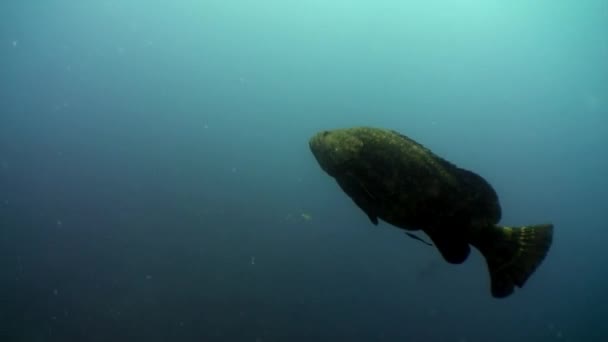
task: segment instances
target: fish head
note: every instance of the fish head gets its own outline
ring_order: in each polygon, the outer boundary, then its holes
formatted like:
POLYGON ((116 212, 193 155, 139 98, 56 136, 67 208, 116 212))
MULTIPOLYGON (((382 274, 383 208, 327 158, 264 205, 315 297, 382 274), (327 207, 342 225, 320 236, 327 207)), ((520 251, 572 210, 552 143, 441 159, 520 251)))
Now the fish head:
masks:
POLYGON ((334 177, 347 167, 350 162, 358 158, 361 152, 363 146, 363 142, 358 136, 355 131, 348 129, 341 129, 339 130, 327 130, 316 133, 309 141, 309 146, 318 163, 325 172, 334 177))

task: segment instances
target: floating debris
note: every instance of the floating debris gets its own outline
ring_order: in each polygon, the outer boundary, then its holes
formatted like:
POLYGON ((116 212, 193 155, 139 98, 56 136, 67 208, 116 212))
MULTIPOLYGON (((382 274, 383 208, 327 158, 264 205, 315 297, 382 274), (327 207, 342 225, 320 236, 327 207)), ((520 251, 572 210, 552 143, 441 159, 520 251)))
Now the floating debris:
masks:
POLYGON ((310 221, 312 219, 312 215, 307 213, 301 213, 301 218, 305 221, 310 221))

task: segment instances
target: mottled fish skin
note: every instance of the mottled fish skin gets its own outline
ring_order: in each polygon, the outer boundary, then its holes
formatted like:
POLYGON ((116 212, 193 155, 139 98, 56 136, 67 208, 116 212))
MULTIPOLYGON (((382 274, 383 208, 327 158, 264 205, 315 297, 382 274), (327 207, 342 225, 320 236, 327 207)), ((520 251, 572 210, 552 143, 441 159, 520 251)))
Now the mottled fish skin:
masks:
POLYGON ((469 171, 459 168, 436 155, 424 146, 405 136, 390 130, 367 127, 356 127, 347 129, 319 132, 310 141, 310 148, 324 170, 335 178, 349 196, 356 202, 363 203, 365 212, 403 229, 416 230, 431 227, 435 229, 466 229, 491 223, 497 223, 500 219, 501 211, 497 195, 491 186, 479 176, 469 171))

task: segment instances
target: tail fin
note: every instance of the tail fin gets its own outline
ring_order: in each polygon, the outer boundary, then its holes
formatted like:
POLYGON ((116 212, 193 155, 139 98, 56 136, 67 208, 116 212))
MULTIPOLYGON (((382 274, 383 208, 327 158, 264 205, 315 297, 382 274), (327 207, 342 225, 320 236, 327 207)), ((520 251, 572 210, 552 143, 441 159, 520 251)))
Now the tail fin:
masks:
POLYGON ((492 226, 483 230, 478 238, 471 242, 485 257, 490 275, 492 295, 498 298, 508 297, 514 290, 514 286, 522 287, 527 280, 541 263, 546 255, 552 243, 553 224, 542 224, 529 226, 513 227, 492 226))

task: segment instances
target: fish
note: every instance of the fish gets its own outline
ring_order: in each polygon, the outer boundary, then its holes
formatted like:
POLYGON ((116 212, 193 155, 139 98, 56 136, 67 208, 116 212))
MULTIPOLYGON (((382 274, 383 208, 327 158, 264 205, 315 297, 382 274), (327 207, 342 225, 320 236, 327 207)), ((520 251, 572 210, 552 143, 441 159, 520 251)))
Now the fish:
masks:
POLYGON ((304 221, 308 221, 312 220, 312 215, 308 213, 301 213, 301 217, 304 221))
POLYGON ((521 226, 500 225, 502 211, 496 191, 483 177, 471 171, 459 167, 434 153, 428 148, 405 135, 393 130, 376 127, 359 126, 317 132, 308 141, 310 149, 321 169, 336 180, 338 186, 365 214, 373 225, 378 225, 381 220, 395 227, 409 231, 422 231, 428 236, 445 261, 451 264, 462 264, 468 257, 473 246, 484 256, 489 275, 491 295, 496 298, 505 298, 511 295, 516 288, 522 288, 546 257, 553 242, 553 223, 543 223, 521 226))

